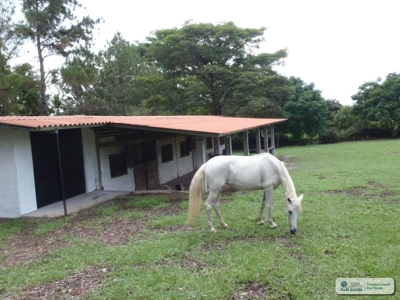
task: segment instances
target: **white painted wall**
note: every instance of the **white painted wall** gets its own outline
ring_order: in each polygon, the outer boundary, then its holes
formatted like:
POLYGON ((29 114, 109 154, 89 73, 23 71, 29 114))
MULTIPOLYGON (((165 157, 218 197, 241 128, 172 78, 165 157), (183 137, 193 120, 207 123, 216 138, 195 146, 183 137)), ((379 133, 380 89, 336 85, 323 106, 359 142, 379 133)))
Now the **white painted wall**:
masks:
POLYGON ((176 137, 176 147, 177 167, 177 177, 179 177, 187 174, 192 171, 193 171, 193 165, 192 154, 190 151, 188 156, 181 157, 180 152, 180 143, 185 141, 188 139, 184 136, 180 137, 176 137))
POLYGON ((198 168, 202 167, 200 166, 206 162, 205 151, 205 140, 202 138, 200 138, 196 140, 196 154, 195 152, 196 158, 196 167, 198 168))
POLYGON ((177 160, 176 162, 177 156, 177 151, 176 147, 175 138, 170 139, 156 140, 158 166, 159 178, 160 183, 162 184, 171 180, 177 177, 177 160), (162 162, 161 153, 161 146, 168 145, 168 144, 172 144, 173 150, 173 160, 168 162, 162 162))
POLYGON ((15 158, 17 173, 18 190, 20 207, 21 215, 28 213, 37 209, 36 193, 35 188, 35 184, 32 153, 30 138, 29 132, 24 130, 14 130, 14 144, 15 158))
POLYGON ((180 142, 185 141, 187 137, 183 136, 178 137, 174 138, 159 140, 157 142, 157 153, 158 165, 159 179, 161 184, 169 181, 181 176, 185 175, 193 170, 193 166, 192 153, 185 157, 181 158, 180 155, 180 142), (173 160, 168 162, 163 163, 161 157, 161 146, 168 144, 172 144, 173 150, 173 160))
POLYGON ((24 214, 37 209, 32 159, 29 132, 22 130, 14 130, 7 128, 0 128, 0 217, 12 218, 19 217, 24 214))
POLYGON ((207 162, 210 158, 209 155, 210 153, 214 153, 214 140, 212 137, 212 147, 210 149, 206 149, 206 138, 204 138, 203 143, 204 151, 206 160, 207 162))
POLYGON ((18 196, 18 190, 17 171, 15 164, 15 157, 13 137, 13 130, 6 128, 0 128, 0 198, 0 217, 18 217, 21 215, 18 196))
MULTIPOLYGON (((195 160, 195 168, 200 168, 201 165, 206 162, 210 159, 209 155, 210 153, 214 153, 214 139, 212 139, 213 143, 213 147, 209 149, 206 149, 206 137, 198 137, 197 136, 196 141, 195 160)), ((223 151, 226 149, 225 144, 221 145, 220 146, 219 137, 218 139, 218 149, 219 154, 223 154, 223 151)))
POLYGON ((222 154, 223 154, 224 151, 226 147, 225 148, 225 139, 223 136, 222 138, 224 142, 224 144, 221 145, 221 143, 220 138, 217 139, 218 141, 219 152, 217 153, 222 154))
POLYGON ((117 147, 112 147, 100 148, 100 159, 102 182, 104 190, 114 191, 133 191, 135 188, 133 173, 133 168, 128 168, 128 174, 114 178, 111 178, 109 162, 109 155, 124 152, 120 147, 116 146, 117 147))
POLYGON ((83 151, 84 167, 86 187, 86 192, 89 192, 100 189, 98 162, 97 159, 96 147, 95 134, 94 130, 86 128, 82 128, 82 137, 83 151))

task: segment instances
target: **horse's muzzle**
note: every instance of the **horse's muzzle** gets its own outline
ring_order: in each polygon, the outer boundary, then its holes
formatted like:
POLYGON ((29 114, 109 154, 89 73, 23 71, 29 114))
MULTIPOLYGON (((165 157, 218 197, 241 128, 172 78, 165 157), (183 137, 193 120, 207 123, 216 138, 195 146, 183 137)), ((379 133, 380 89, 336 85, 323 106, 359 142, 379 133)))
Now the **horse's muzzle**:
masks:
POLYGON ((297 229, 290 229, 290 233, 293 234, 295 234, 297 231, 297 229))

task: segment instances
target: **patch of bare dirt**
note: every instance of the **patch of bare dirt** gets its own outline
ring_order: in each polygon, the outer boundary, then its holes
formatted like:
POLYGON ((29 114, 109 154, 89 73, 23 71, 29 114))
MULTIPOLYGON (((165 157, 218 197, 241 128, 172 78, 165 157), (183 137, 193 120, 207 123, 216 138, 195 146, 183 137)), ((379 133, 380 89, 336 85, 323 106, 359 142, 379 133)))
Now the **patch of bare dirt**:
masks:
MULTIPOLYGON (((53 230, 47 234, 36 235, 33 229, 28 229, 12 236, 4 243, 0 247, 3 258, 0 262, 0 266, 7 267, 19 264, 26 264, 56 250, 69 245, 66 236, 71 236, 84 239, 101 241, 112 246, 117 246, 122 245, 133 239, 143 232, 149 229, 148 225, 148 221, 146 217, 136 217, 132 218, 124 217, 120 215, 114 216, 109 220, 99 215, 85 211, 71 218, 67 226, 53 230)), ((114 203, 119 206, 122 211, 147 211, 154 215, 162 217, 165 216, 178 214, 183 211, 179 204, 182 200, 187 199, 187 194, 180 193, 161 194, 168 197, 172 205, 166 207, 156 208, 152 207, 138 208, 133 208, 127 205, 129 198, 123 199, 119 198, 106 204, 114 203)), ((176 225, 162 228, 162 230, 175 231, 190 231, 192 227, 184 225, 176 225)))
POLYGON ((276 156, 278 159, 282 161, 287 169, 288 170, 292 170, 297 168, 296 164, 290 159, 294 156, 288 155, 283 155, 281 156, 276 156))
POLYGON ((374 181, 368 181, 368 184, 372 186, 381 188, 385 188, 386 187, 382 184, 378 182, 374 181))
POLYGON ((168 207, 158 208, 151 210, 152 214, 154 214, 158 216, 162 216, 173 215, 179 214, 183 212, 183 209, 178 205, 175 204, 168 207))
MULTIPOLYGON (((365 188, 361 187, 356 187, 352 188, 343 190, 331 190, 326 192, 329 194, 346 194, 350 196, 359 197, 361 197, 365 195, 365 188)), ((379 195, 380 198, 384 198, 391 197, 395 195, 396 194, 390 191, 384 190, 380 192, 375 194, 375 195, 379 195)), ((385 187, 384 185, 378 182, 372 181, 368 181, 368 185, 375 187, 384 189, 385 187)))
POLYGON ((276 291, 269 285, 267 285, 260 281, 255 281, 257 282, 253 282, 246 284, 242 290, 235 292, 231 299, 233 300, 248 299, 290 299, 294 298, 289 294, 283 295, 277 295, 277 291, 276 291))
POLYGON ((200 272, 204 271, 208 269, 209 265, 205 263, 200 261, 193 257, 188 256, 184 258, 177 260, 173 258, 167 258, 163 260, 158 264, 162 265, 166 265, 179 266, 182 268, 189 269, 194 269, 199 272, 200 272))
POLYGON ((352 188, 343 190, 332 190, 326 192, 329 194, 346 194, 352 196, 358 197, 364 195, 364 188, 360 187, 354 187, 356 188, 352 188))
POLYGON ((31 230, 26 230, 22 232, 14 235, 0 248, 5 256, 5 257, 1 263, 1 266, 5 267, 9 267, 18 264, 26 264, 37 258, 53 251, 62 247, 65 247, 68 243, 62 240, 59 235, 37 235, 31 230), (7 243, 7 247, 3 246, 7 243))
MULTIPOLYGON (((297 245, 296 240, 291 237, 293 236, 280 236, 272 239, 272 241, 276 243, 278 246, 285 247, 297 247, 297 245)), ((298 234, 294 235, 295 236, 298 234)))
POLYGON ((171 225, 167 226, 164 226, 162 229, 162 230, 172 232, 188 232, 193 230, 194 229, 190 226, 180 225, 171 225))
POLYGON ((150 191, 136 192, 133 194, 124 197, 120 197, 119 200, 124 201, 130 201, 134 195, 135 198, 136 197, 143 197, 154 196, 167 197, 170 202, 180 202, 188 199, 188 192, 186 191, 175 191, 171 190, 171 191, 164 192, 150 191))
POLYGON ((17 298, 13 296, 7 298, 4 300, 14 300, 18 299, 22 300, 43 299, 77 299, 87 294, 96 288, 100 287, 103 279, 107 277, 110 269, 106 267, 96 266, 92 266, 82 271, 77 271, 63 279, 59 281, 54 281, 50 283, 29 288, 23 291, 23 296, 17 298))
POLYGON ((146 219, 142 218, 129 218, 115 217, 110 222, 100 223, 96 223, 93 221, 91 225, 84 221, 81 225, 76 224, 65 229, 61 229, 51 233, 54 234, 68 234, 78 238, 94 240, 98 240, 104 243, 114 246, 118 246, 126 243, 128 239, 144 231, 148 228, 146 219))

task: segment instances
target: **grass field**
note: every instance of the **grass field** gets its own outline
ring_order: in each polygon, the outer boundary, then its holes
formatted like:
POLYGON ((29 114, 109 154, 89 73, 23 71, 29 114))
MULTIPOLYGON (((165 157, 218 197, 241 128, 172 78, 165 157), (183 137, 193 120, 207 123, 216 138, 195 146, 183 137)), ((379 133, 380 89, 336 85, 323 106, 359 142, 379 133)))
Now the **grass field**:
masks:
MULTIPOLYGON (((187 193, 175 200, 165 196, 132 197, 116 200, 67 218, 30 220, 29 219, 0 220, 0 299, 75 299, 342 299, 335 292, 335 280, 339 277, 389 277, 400 283, 400 184, 400 140, 375 141, 279 148, 275 155, 288 157, 296 168, 290 171, 298 194, 304 193, 303 210, 298 223, 298 235, 289 235, 287 218, 284 212, 283 191, 281 186, 274 193, 273 215, 278 228, 274 230, 256 223, 262 191, 230 193, 223 195, 220 210, 229 227, 214 234, 209 233, 203 208, 201 217, 190 225, 186 225, 187 193)), ((382 297, 358 296, 353 299, 396 299, 399 295, 382 297)))

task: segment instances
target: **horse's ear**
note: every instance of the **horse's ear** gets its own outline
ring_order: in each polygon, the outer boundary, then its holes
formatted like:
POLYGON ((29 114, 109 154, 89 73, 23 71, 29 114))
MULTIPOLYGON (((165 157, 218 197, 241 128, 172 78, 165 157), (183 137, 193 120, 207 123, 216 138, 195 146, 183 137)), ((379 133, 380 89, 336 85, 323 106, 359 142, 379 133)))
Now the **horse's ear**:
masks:
POLYGON ((288 203, 291 204, 292 202, 292 201, 289 197, 288 199, 288 203))
POLYGON ((303 194, 301 194, 298 198, 300 202, 303 200, 303 194))

